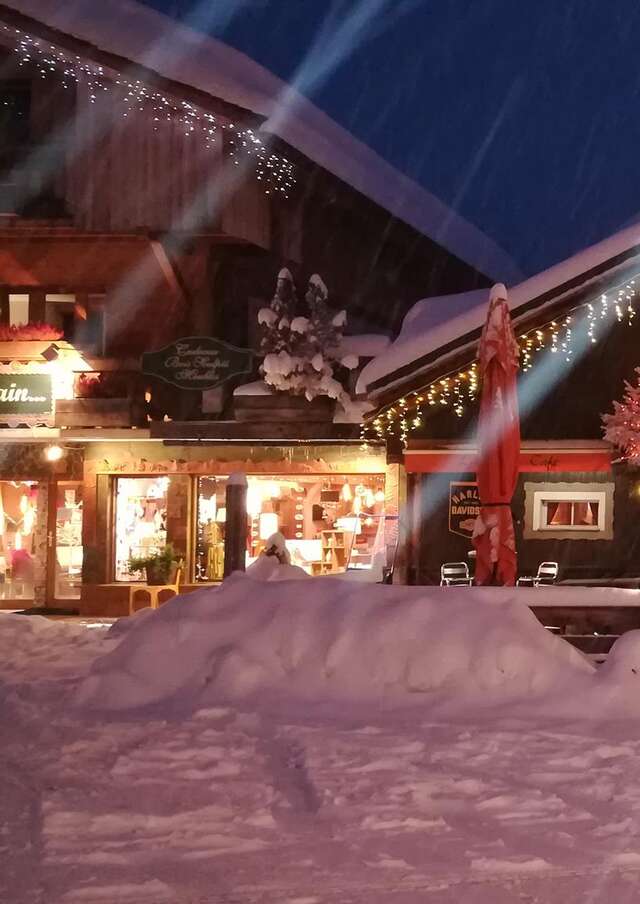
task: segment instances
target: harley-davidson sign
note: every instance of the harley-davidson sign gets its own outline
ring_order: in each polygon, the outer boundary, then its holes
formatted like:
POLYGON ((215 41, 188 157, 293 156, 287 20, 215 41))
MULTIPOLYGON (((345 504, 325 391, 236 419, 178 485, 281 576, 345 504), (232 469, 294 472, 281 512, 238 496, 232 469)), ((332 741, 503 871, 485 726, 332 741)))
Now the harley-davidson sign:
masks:
POLYGON ((449 482, 449 531, 469 539, 472 535, 475 521, 480 511, 480 502, 477 484, 472 482, 449 482))
POLYGON ((253 356, 252 350, 238 348, 213 337, 186 337, 172 343, 161 350, 144 354, 142 358, 142 369, 145 374, 156 377, 180 389, 193 390, 204 390, 216 388, 233 377, 251 372, 253 356))

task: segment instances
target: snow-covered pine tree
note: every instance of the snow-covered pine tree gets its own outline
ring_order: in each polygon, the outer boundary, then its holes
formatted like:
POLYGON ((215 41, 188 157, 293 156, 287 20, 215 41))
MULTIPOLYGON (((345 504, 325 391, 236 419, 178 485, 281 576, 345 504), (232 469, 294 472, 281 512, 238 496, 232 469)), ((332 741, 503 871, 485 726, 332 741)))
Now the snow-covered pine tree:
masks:
POLYGON ((605 439, 610 442, 621 451, 624 459, 636 462, 640 461, 640 367, 635 368, 636 378, 634 385, 625 380, 625 391, 621 402, 613 401, 613 413, 605 414, 602 417, 605 439))
POLYGON ((268 308, 261 308, 258 313, 258 322, 263 328, 263 336, 261 342, 261 349, 264 359, 261 369, 267 383, 277 389, 287 388, 285 384, 293 369, 294 348, 297 344, 297 337, 291 331, 291 322, 294 318, 297 301, 296 291, 291 272, 284 267, 278 274, 275 293, 268 308))
POLYGON ((339 363, 346 367, 357 367, 357 358, 349 356, 340 362, 338 358, 343 326, 346 322, 346 311, 333 314, 328 305, 328 291, 321 278, 315 273, 310 279, 305 298, 309 316, 295 316, 295 290, 290 272, 284 268, 279 275, 275 294, 270 307, 259 310, 258 319, 265 329, 261 349, 265 356, 262 367, 265 382, 275 389, 305 396, 310 401, 319 396, 328 396, 335 399, 343 399, 346 395, 342 386, 334 377, 335 368, 339 363))

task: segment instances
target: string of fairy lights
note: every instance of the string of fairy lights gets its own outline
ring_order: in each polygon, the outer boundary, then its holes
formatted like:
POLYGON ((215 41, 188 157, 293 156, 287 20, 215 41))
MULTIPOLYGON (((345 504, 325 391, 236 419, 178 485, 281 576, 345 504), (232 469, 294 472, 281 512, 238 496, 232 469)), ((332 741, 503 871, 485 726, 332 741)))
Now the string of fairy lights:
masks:
MULTIPOLYGON (((361 425, 361 434, 363 441, 396 437, 404 444, 410 434, 421 428, 429 417, 445 408, 450 410, 461 419, 477 398, 479 390, 479 373, 477 361, 469 365, 444 375, 421 389, 410 393, 378 411, 374 417, 361 425)), ((631 279, 627 283, 602 294, 598 300, 579 305, 557 319, 518 335, 517 339, 520 351, 520 366, 524 373, 531 369, 542 352, 546 351, 563 356, 567 364, 573 360, 579 323, 586 327, 586 337, 591 344, 598 342, 598 326, 612 317, 619 323, 631 325, 636 314, 634 303, 640 289, 636 284, 636 279, 631 279)))
POLYGON ((295 168, 293 163, 284 156, 272 152, 253 130, 218 117, 196 105, 155 89, 138 79, 133 79, 120 72, 108 72, 100 65, 76 55, 71 55, 55 45, 41 40, 15 27, 3 25, 2 30, 18 57, 20 66, 34 65, 41 78, 58 77, 65 88, 80 84, 86 87, 90 102, 95 104, 103 93, 109 93, 120 105, 123 118, 149 112, 156 132, 165 121, 177 125, 183 130, 185 137, 194 137, 202 139, 206 149, 211 149, 222 132, 226 137, 223 147, 232 164, 238 166, 249 157, 254 167, 256 179, 264 184, 264 193, 287 197, 295 184, 295 168))

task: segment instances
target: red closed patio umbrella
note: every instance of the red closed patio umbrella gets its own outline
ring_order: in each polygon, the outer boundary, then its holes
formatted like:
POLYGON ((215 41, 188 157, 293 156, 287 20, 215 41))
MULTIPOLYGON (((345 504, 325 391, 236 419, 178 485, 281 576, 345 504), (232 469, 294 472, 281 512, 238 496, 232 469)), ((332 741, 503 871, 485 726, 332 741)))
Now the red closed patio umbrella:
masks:
POLYGON ((494 584, 514 586, 517 575, 517 561, 511 503, 517 480, 520 445, 520 428, 517 393, 517 373, 519 365, 519 351, 512 327, 505 286, 497 283, 491 291, 488 312, 479 347, 479 369, 482 385, 477 434, 478 462, 476 471, 480 504, 480 512, 474 525, 473 542, 476 552, 475 584, 494 584))

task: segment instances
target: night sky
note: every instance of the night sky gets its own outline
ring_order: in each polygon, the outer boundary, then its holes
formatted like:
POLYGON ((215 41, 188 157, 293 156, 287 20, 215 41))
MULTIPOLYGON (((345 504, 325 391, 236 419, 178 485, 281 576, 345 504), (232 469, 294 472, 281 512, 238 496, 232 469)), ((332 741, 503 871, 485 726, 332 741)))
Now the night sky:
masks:
POLYGON ((257 60, 285 80, 293 78, 316 41, 315 58, 331 68, 307 93, 316 104, 386 158, 492 236, 517 261, 524 273, 532 273, 617 230, 640 213, 640 4, 633 0, 391 0, 202 0, 199 8, 190 0, 145 0, 151 6, 196 24, 257 60), (362 14, 362 21, 341 45, 338 34, 350 17, 362 14))

